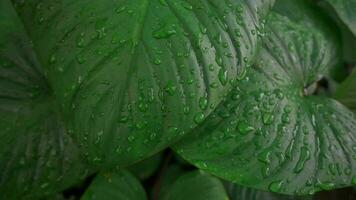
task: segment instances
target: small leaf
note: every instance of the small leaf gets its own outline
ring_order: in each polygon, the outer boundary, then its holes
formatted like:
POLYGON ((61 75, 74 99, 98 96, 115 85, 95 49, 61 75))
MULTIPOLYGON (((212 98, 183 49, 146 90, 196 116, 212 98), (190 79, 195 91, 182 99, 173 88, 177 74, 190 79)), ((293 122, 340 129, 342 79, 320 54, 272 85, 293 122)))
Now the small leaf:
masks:
POLYGON ((267 191, 292 195, 308 195, 320 190, 328 190, 352 185, 356 172, 356 116, 346 108, 336 101, 325 97, 311 96, 307 89, 327 73, 337 57, 337 49, 320 28, 309 26, 305 26, 306 22, 291 19, 276 13, 272 13, 266 26, 266 36, 263 40, 263 48, 260 53, 260 60, 248 70, 244 79, 237 82, 235 88, 224 103, 203 123, 181 142, 174 147, 179 154, 198 167, 220 177, 239 184, 267 191), (241 124, 248 124, 249 129, 241 129, 241 124))
POLYGON ((354 70, 352 74, 340 85, 338 87, 335 96, 339 101, 345 105, 354 112, 356 112, 356 70, 354 70))
POLYGON ((184 174, 177 179, 170 188, 169 190, 162 200, 185 200, 189 199, 200 200, 227 200, 229 199, 223 185, 219 179, 207 174, 200 171, 195 171, 184 174))
POLYGON ((144 189, 141 185, 139 181, 133 175, 126 171, 121 172, 105 173, 98 174, 84 194, 81 200, 147 200, 146 194, 144 189))

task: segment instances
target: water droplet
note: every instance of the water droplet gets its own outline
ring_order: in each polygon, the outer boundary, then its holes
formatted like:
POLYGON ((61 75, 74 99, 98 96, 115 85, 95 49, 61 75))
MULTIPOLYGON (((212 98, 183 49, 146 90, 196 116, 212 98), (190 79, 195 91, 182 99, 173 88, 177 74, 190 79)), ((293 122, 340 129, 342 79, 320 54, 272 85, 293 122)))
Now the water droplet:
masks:
POLYGON ((298 162, 294 169, 295 174, 296 173, 300 173, 304 168, 306 161, 308 161, 310 158, 310 152, 308 148, 309 147, 303 146, 301 149, 300 157, 298 162))
POLYGON ((81 55, 77 55, 76 57, 78 64, 82 64, 86 62, 86 59, 81 55))
POLYGON ((330 190, 334 188, 335 186, 335 184, 330 182, 327 182, 323 183, 319 183, 318 185, 321 189, 326 190, 330 190))
POLYGON ((129 142, 133 142, 135 140, 135 136, 131 135, 127 137, 127 138, 129 142))
POLYGON ((167 25, 162 27, 159 29, 153 32, 153 37, 157 39, 166 39, 177 33, 176 29, 176 25, 174 24, 168 26, 167 25))
POLYGON ((269 164, 271 162, 270 158, 271 152, 269 151, 265 151, 261 153, 258 155, 258 160, 266 164, 269 164))
POLYGON ((203 122, 205 117, 205 114, 201 112, 197 113, 194 117, 194 122, 197 124, 199 124, 203 122))
POLYGON ((208 99, 204 97, 201 97, 199 100, 199 106, 202 110, 206 110, 207 108, 208 103, 208 99))
POLYGON ((224 65, 223 64, 223 61, 221 56, 217 55, 215 59, 216 63, 220 66, 224 65))
POLYGON ((56 62, 56 58, 55 55, 52 55, 49 60, 50 65, 51 64, 54 64, 56 62))
POLYGON ((201 24, 200 23, 199 27, 202 34, 206 34, 207 32, 207 28, 205 27, 201 24))
POLYGON ((171 96, 173 96, 174 95, 176 91, 176 87, 174 83, 171 81, 169 81, 165 89, 166 92, 171 96))
POLYGON ((282 122, 285 123, 290 123, 290 119, 288 114, 287 113, 283 113, 285 114, 282 114, 282 122))
POLYGON ((240 134, 245 135, 255 130, 255 128, 247 123, 245 122, 240 122, 237 127, 240 133, 240 134))
POLYGON ((274 115, 271 113, 267 112, 263 114, 262 119, 263 117, 263 122, 265 125, 269 125, 273 123, 274 119, 274 115))
POLYGON ((48 187, 49 183, 44 183, 40 185, 41 189, 46 189, 44 188, 48 187))
POLYGON ((155 58, 153 62, 154 62, 155 65, 160 65, 162 62, 159 58, 155 58))
POLYGON ((119 14, 120 13, 126 10, 126 6, 123 6, 118 8, 114 11, 119 14))
POLYGON ((77 47, 81 48, 84 47, 84 39, 83 38, 79 38, 78 42, 77 43, 77 47))
POLYGON ((277 181, 273 182, 269 185, 269 189, 271 192, 275 192, 276 193, 280 192, 284 184, 284 181, 280 180, 282 181, 277 181))
POLYGON ((227 70, 224 70, 223 68, 219 70, 219 72, 218 76, 219 80, 222 85, 226 85, 228 81, 227 70))

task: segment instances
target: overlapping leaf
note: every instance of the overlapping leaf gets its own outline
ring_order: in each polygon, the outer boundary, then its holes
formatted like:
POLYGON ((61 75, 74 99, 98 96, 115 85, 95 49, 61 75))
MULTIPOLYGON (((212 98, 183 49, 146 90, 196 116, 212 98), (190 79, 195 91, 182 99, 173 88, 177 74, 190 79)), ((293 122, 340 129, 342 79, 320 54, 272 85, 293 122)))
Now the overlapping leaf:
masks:
POLYGON ((182 175, 176 180, 161 199, 164 200, 183 200, 187 199, 204 200, 227 200, 228 196, 224 187, 221 181, 217 178, 203 172, 199 171, 194 171, 182 175))
POLYGON ((189 135, 186 139, 175 146, 176 151, 186 159, 198 167, 218 176, 237 183, 259 189, 280 193, 297 195, 310 194, 320 190, 326 190, 355 184, 356 180, 356 118, 354 114, 342 105, 334 100, 323 97, 311 96, 308 87, 318 80, 334 64, 337 57, 337 49, 317 26, 305 26, 306 22, 300 21, 299 23, 274 12, 268 19, 267 32, 260 55, 260 59, 253 67, 249 69, 245 77, 236 83, 235 89, 230 96, 204 123, 194 130, 195 134, 189 135))
POLYGON ((356 112, 356 70, 354 70, 352 74, 337 88, 336 94, 336 98, 350 109, 355 112, 356 112))
POLYGON ((356 46, 356 12, 355 14, 356 6, 356 0, 323 0, 318 2, 321 7, 338 23, 339 27, 338 28, 342 35, 343 45, 343 55, 344 59, 348 62, 355 63, 356 61, 356 52, 353 50, 356 46))
POLYGON ((331 8, 345 25, 346 25, 353 34, 355 37, 356 35, 356 12, 355 14, 356 6, 356 1, 354 0, 323 0, 322 3, 325 4, 331 8))
POLYGON ((0 8, 0 129, 0 199, 36 199, 42 196, 60 191, 78 182, 90 172, 83 163, 79 155, 79 151, 67 134, 62 118, 58 114, 58 109, 51 96, 51 91, 43 76, 40 66, 31 45, 17 16, 9 1, 0 1, 0 8))

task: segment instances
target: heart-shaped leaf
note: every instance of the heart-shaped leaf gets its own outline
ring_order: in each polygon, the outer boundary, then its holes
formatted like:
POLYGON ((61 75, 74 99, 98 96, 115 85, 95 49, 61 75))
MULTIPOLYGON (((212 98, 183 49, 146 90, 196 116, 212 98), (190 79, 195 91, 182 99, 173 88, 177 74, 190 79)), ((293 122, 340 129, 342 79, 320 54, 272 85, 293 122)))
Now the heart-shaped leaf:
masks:
POLYGON ((60 191, 84 178, 90 171, 82 162, 77 148, 67 134, 61 117, 54 101, 50 94, 51 92, 44 78, 38 61, 12 6, 9 1, 0 1, 0 123, 0 193, 1 199, 37 199, 41 196, 54 193, 60 191))
POLYGON ((103 173, 99 174, 94 180, 84 194, 81 200, 145 200, 147 199, 145 191, 138 179, 137 179, 131 174, 127 171, 121 171, 123 172, 103 173))
POLYGON ((356 112, 356 70, 354 70, 352 74, 338 87, 335 95, 337 99, 345 105, 350 109, 355 112, 356 112))
POLYGON ((164 200, 184 200, 188 199, 201 200, 227 200, 229 199, 223 184, 219 179, 203 172, 199 171, 195 171, 186 173, 179 177, 173 184, 166 193, 161 199, 164 200))
POLYGON ((232 1, 208 0, 108 0, 97 1, 73 0, 45 0, 29 1, 15 0, 15 6, 33 42, 57 101, 60 105, 70 129, 70 133, 86 154, 89 161, 99 165, 112 166, 118 164, 123 166, 148 156, 162 149, 177 140, 189 130, 202 122, 220 102, 231 87, 229 81, 245 71, 245 67, 253 58, 263 24, 262 18, 274 0, 236 0, 232 1))
POLYGON ((356 119, 355 115, 339 103, 334 100, 323 97, 311 96, 309 86, 313 85, 333 64, 337 54, 335 46, 322 31, 315 26, 306 26, 304 21, 293 21, 274 12, 270 17, 266 26, 267 34, 263 42, 263 48, 260 53, 260 59, 253 67, 248 69, 245 78, 237 82, 235 89, 230 96, 204 123, 194 130, 192 135, 188 135, 186 139, 175 146, 176 151, 186 159, 198 167, 223 178, 247 186, 279 193, 290 194, 312 194, 317 191, 331 189, 356 184, 356 119))

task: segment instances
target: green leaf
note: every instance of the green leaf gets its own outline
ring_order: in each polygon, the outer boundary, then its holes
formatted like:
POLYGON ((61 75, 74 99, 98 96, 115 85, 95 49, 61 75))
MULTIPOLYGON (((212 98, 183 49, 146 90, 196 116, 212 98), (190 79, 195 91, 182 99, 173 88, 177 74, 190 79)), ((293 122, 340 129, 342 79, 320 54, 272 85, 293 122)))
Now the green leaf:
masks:
POLYGON ((158 176, 154 186, 151 192, 151 199, 164 199, 175 181, 181 176, 185 173, 185 172, 179 164, 171 164, 173 165, 169 165, 166 169, 163 169, 163 172, 158 176))
POLYGON ((160 152, 151 157, 148 158, 133 165, 128 168, 131 173, 137 176, 140 180, 144 180, 152 176, 157 170, 162 162, 163 154, 163 152, 160 152))
POLYGON ((37 199, 44 195, 49 195, 60 191, 82 180, 92 170, 86 167, 79 155, 79 151, 67 134, 63 121, 51 96, 51 92, 44 78, 37 58, 21 24, 9 1, 0 1, 0 124, 0 194, 3 199, 37 199))
POLYGON ((224 184, 228 194, 229 194, 230 200, 311 200, 314 198, 311 196, 302 196, 304 197, 296 196, 292 196, 284 195, 258 190, 253 189, 234 184, 230 182, 227 182, 224 184))
POLYGON ((103 173, 97 175, 97 176, 86 191, 81 199, 82 200, 141 200, 145 200, 147 199, 145 191, 138 179, 137 179, 131 174, 127 171, 121 171, 123 172, 103 173))
POLYGON ((322 0, 321 3, 321 4, 325 4, 325 6, 329 6, 336 14, 339 18, 349 29, 353 34, 355 37, 356 35, 356 12, 355 14, 356 6, 356 0, 322 0))
POLYGON ((346 61, 352 63, 356 63, 356 53, 354 50, 356 46, 356 15, 354 11, 356 8, 356 0, 323 0, 318 2, 319 6, 327 12, 333 19, 339 25, 338 29, 341 33, 342 37, 343 51, 343 56, 346 61))
POLYGON ((335 98, 345 105, 350 109, 355 112, 356 112, 356 70, 353 70, 353 72, 342 84, 338 86, 335 96, 335 98))
POLYGON ((243 80, 237 81, 235 89, 213 114, 181 142, 175 146, 175 150, 186 159, 198 167, 220 177, 240 184, 258 189, 293 195, 311 194, 320 190, 327 190, 351 185, 356 183, 356 137, 355 133, 356 125, 356 119, 355 115, 339 103, 334 100, 323 97, 311 96, 308 89, 313 84, 324 74, 328 71, 334 62, 336 48, 317 27, 306 26, 304 21, 296 22, 278 14, 274 13, 268 19, 265 37, 259 60, 253 67, 249 68, 243 80))
POLYGON ((16 8, 32 40, 57 101, 61 106, 71 134, 86 154, 89 161, 98 165, 113 166, 118 164, 122 167, 149 156, 181 138, 187 132, 202 122, 220 102, 231 87, 229 81, 244 73, 246 67, 253 58, 263 24, 262 18, 271 6, 274 0, 239 0, 229 1, 199 0, 105 0, 101 1, 69 0, 36 0, 30 1, 14 0, 16 8))
POLYGON ((170 188, 166 195, 161 200, 184 200, 188 199, 201 200, 227 200, 229 199, 226 192, 224 187, 220 180, 217 178, 207 174, 200 171, 195 171, 186 173, 179 177, 173 184, 170 188))

